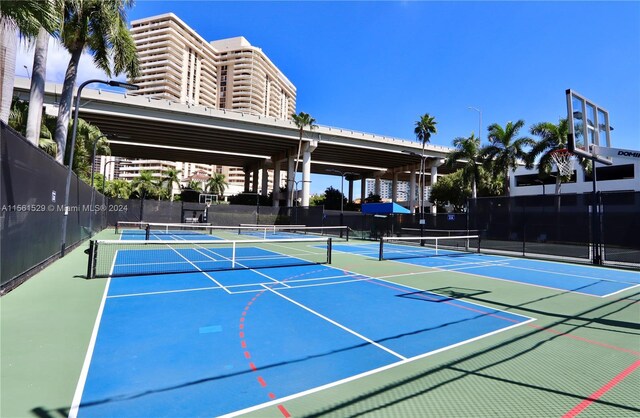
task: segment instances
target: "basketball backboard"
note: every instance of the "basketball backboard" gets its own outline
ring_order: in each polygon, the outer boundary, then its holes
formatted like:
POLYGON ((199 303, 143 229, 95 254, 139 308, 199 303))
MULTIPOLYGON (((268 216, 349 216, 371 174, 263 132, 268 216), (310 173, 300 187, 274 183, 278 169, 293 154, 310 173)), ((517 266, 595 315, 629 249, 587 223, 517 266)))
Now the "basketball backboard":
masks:
POLYGON ((603 164, 611 165, 612 161, 594 153, 594 149, 611 148, 610 134, 611 128, 609 122, 609 115, 608 111, 571 89, 566 89, 567 112, 567 116, 569 131, 567 148, 572 153, 586 158, 593 159, 603 164))

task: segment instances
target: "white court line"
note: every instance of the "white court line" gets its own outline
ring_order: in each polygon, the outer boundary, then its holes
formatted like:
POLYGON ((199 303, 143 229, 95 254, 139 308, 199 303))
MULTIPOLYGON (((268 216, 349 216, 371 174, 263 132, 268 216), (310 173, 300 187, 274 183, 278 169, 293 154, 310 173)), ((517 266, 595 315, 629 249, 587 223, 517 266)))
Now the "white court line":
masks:
MULTIPOLYGON (((601 296, 569 289, 565 289, 537 284, 501 278, 474 273, 460 271, 463 269, 444 269, 445 266, 435 267, 437 266, 426 266, 409 262, 409 258, 405 260, 385 260, 385 261, 426 268, 433 269, 443 272, 449 272, 454 271, 462 274, 479 277, 492 280, 498 280, 521 285, 530 286, 559 291, 578 294, 589 297, 604 298, 625 290, 634 288, 635 286, 631 287, 615 292, 601 296)), ((513 260, 521 260, 518 258, 512 258, 506 257, 504 262, 509 262, 513 260)), ((565 265, 565 267, 569 263, 564 263, 551 261, 547 261, 565 265)), ((344 252, 348 254, 362 255, 363 254, 344 252)), ((490 265, 479 265, 478 267, 492 266, 490 265)), ((546 260, 542 261, 538 260, 533 260, 531 261, 546 262, 546 260)))
POLYGON ((527 324, 535 320, 533 318, 526 321, 503 328, 460 342, 409 358, 404 359, 381 367, 320 386, 300 392, 247 408, 219 416, 218 418, 229 418, 234 417, 286 402, 292 400, 328 389, 375 374, 407 364, 472 342, 527 324))
MULTIPOLYGON (((246 265, 239 263, 236 256, 235 264, 236 263, 243 267, 248 269, 253 272, 263 276, 276 283, 278 283, 286 287, 291 287, 284 283, 275 279, 265 275, 257 270, 249 268, 246 265)), ((232 260, 210 249, 200 246, 203 250, 212 254, 216 255, 225 259, 233 262, 232 260)), ((203 251, 195 250, 204 256, 216 261, 218 260, 213 259, 208 255, 202 252, 203 251)), ((232 292, 227 291, 230 293, 232 292)))
POLYGON ((81 401, 89 370, 97 339, 98 332, 103 314, 108 292, 110 287, 111 279, 114 269, 118 251, 116 250, 113 260, 109 276, 104 291, 99 309, 97 314, 89 344, 74 395, 69 412, 68 418, 76 418, 78 414, 81 401))
POLYGON ((200 268, 177 251, 168 244, 165 244, 170 248, 177 254, 184 259, 201 273, 211 280, 228 293, 232 293, 224 286, 216 280, 210 275, 206 272, 201 269, 200 268))
POLYGON ((177 289, 164 291, 148 292, 136 293, 130 294, 114 295, 106 297, 109 299, 121 298, 141 296, 159 295, 164 294, 181 293, 195 291, 218 290, 220 290, 223 288, 216 286, 214 287, 195 288, 183 289, 177 289))
POLYGON ((272 289, 268 286, 262 286, 267 290, 305 310, 344 330, 361 339, 381 349, 402 360, 406 360, 407 358, 380 344, 364 336, 337 322, 302 304, 272 289))
POLYGON ((548 273, 566 276, 589 279, 597 281, 604 281, 623 284, 635 285, 639 285, 640 283, 622 281, 618 280, 613 280, 599 277, 587 276, 577 274, 565 273, 555 271, 543 270, 532 268, 509 265, 509 267, 517 269, 533 271, 537 272, 548 273))

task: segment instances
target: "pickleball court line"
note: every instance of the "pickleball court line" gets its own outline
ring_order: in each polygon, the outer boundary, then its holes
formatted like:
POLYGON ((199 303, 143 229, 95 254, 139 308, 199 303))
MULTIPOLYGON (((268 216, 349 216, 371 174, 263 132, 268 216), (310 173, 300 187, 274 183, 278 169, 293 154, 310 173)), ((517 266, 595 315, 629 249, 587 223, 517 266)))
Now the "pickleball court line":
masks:
MULTIPOLYGON (((605 298, 636 287, 639 285, 624 288, 604 295, 596 295, 569 289, 565 289, 544 285, 533 283, 529 283, 515 280, 489 276, 477 273, 466 272, 461 269, 444 269, 443 266, 429 266, 413 263, 408 260, 384 260, 386 261, 399 263, 405 265, 415 266, 432 269, 435 269, 446 272, 454 271, 463 274, 480 277, 492 280, 499 280, 526 286, 533 286, 542 288, 567 292, 579 294, 584 296, 600 298, 605 298)), ((349 254, 353 254, 371 258, 374 257, 356 253, 341 251, 349 254)), ((591 278, 590 280, 596 282, 600 279, 591 278)), ((485 267, 491 265, 479 265, 476 267, 485 267)), ((550 273, 547 271, 539 271, 542 273, 550 273)), ((555 262, 557 263, 566 265, 566 263, 555 262)), ((509 262, 508 257, 505 262, 509 262)))
POLYGON ((107 280, 101 302, 98 311, 87 350, 74 395, 69 412, 68 418, 76 418, 78 413, 87 379, 97 339, 99 329, 102 319, 109 289, 110 289, 111 277, 115 268, 118 250, 116 250, 113 259, 110 274, 107 280))

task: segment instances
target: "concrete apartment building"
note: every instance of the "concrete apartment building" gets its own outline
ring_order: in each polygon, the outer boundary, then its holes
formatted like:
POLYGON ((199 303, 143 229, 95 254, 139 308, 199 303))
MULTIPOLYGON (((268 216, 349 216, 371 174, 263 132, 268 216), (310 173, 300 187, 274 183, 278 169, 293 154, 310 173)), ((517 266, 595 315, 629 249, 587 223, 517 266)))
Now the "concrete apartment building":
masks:
MULTIPOLYGON (((139 59, 141 75, 132 81, 142 88, 132 94, 194 105, 287 119, 295 112, 296 100, 296 88, 259 48, 252 46, 243 36, 208 42, 174 14, 169 13, 132 21, 130 31, 135 42, 139 59)), ((156 178, 168 167, 174 167, 182 171, 183 180, 192 175, 189 163, 137 160, 122 164, 113 163, 106 178, 116 178, 133 179, 143 169, 151 171, 156 178)), ((225 174, 229 186, 226 195, 239 194, 244 188, 244 172, 242 168, 209 166, 198 163, 199 169, 211 173, 217 172, 225 174)), ((270 170, 268 183, 271 188, 273 174, 270 170)), ((101 159, 100 171, 108 160, 101 159)), ((263 184, 260 177, 257 184, 263 184)))

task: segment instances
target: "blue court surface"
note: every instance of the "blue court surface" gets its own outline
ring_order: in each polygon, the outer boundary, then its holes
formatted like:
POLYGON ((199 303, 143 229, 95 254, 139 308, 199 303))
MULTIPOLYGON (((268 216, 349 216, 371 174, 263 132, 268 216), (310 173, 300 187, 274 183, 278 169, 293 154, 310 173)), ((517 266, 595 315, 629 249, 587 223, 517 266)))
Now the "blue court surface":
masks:
MULTIPOLYGON (((228 414, 267 404, 276 408, 284 398, 396 365, 524 324, 533 319, 487 307, 449 298, 319 264, 301 266, 115 278, 110 279, 70 416, 88 417, 101 416, 117 417, 214 416, 228 414)), ((124 264, 142 254, 121 252, 117 255, 114 273, 124 264)))
MULTIPOLYGON (((631 288, 640 285, 640 273, 631 271, 583 265, 482 254, 451 251, 444 250, 439 253, 415 258, 400 258, 392 261, 470 274, 497 279, 602 297, 611 295, 631 288)), ((333 245, 334 250, 350 253, 377 259, 379 255, 379 244, 371 244, 367 243, 358 245, 333 245)), ((385 251, 391 259, 412 252, 402 245, 385 245, 385 251)), ((425 252, 421 251, 418 255, 425 252)))

